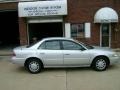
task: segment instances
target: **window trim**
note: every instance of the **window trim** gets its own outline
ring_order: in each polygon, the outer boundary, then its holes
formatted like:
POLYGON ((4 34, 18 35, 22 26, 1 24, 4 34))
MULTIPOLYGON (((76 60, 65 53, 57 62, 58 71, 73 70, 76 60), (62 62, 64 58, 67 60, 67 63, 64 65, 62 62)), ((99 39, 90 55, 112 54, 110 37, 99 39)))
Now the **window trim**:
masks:
MULTIPOLYGON (((82 47, 83 49, 82 50, 80 49, 77 51, 81 50, 82 51, 87 49, 82 45, 81 44, 74 41, 68 40, 60 40, 61 50, 65 50, 63 46, 63 43, 61 42, 65 41, 72 42, 82 47)), ((73 51, 73 50, 72 49, 72 51, 73 51)))
POLYGON ((40 50, 62 50, 60 42, 60 40, 56 39, 54 40, 47 40, 41 43, 38 48, 40 50), (45 49, 40 48, 42 44, 47 43, 45 42, 49 42, 50 41, 58 41, 60 46, 60 49, 46 49, 46 47, 45 45, 45 49))
POLYGON ((86 50, 86 47, 79 43, 75 41, 69 40, 62 40, 56 39, 54 40, 47 40, 43 42, 39 45, 38 50, 50 50, 48 49, 42 49, 40 48, 42 44, 48 41, 58 41, 60 46, 60 49, 58 50, 66 50, 63 48, 63 44, 62 41, 69 41, 74 43, 82 47, 84 49, 79 51, 83 51, 86 50))

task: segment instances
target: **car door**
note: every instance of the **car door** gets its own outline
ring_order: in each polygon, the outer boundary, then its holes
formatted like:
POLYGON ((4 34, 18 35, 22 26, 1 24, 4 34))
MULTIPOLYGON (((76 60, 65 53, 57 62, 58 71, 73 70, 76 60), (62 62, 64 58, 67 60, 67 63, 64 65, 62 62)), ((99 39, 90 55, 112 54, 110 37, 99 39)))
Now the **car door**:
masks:
POLYGON ((72 41, 62 41, 63 49, 64 61, 64 65, 68 65, 66 66, 71 65, 69 66, 73 65, 71 66, 78 65, 85 65, 89 64, 89 57, 90 59, 89 53, 88 55, 84 47, 77 43, 72 41))
POLYGON ((41 44, 39 50, 38 49, 39 56, 44 62, 45 66, 59 66, 63 65, 63 54, 61 50, 60 43, 58 40, 48 40, 50 41, 46 41, 41 44))

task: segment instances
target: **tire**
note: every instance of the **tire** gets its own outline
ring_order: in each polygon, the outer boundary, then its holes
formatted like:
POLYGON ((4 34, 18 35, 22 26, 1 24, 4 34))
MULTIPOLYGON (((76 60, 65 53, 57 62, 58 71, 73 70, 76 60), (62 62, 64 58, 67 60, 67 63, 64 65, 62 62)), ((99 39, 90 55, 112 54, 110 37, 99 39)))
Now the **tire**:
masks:
POLYGON ((28 60, 26 66, 28 71, 33 74, 37 74, 37 73, 41 72, 42 68, 42 64, 39 59, 32 58, 28 60))
POLYGON ((109 65, 108 60, 106 57, 101 57, 103 56, 95 58, 92 64, 92 68, 97 71, 102 71, 106 70, 106 69, 108 66, 109 65))

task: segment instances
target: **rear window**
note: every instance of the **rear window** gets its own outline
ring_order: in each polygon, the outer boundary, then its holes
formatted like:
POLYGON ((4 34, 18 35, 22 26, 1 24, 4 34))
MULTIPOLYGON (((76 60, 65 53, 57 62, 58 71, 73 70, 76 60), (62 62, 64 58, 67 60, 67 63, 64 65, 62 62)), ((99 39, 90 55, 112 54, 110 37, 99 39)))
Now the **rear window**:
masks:
POLYGON ((59 41, 58 41, 50 40, 52 41, 47 41, 42 43, 40 47, 40 49, 55 50, 60 50, 60 45, 59 41))

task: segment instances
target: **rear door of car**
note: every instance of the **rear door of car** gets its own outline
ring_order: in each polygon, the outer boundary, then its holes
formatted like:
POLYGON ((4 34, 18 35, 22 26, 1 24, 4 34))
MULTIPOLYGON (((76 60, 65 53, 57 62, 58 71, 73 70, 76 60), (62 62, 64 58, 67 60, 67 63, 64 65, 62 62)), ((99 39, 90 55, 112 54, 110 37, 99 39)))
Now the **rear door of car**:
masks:
POLYGON ((43 60, 45 65, 48 66, 59 66, 63 65, 63 55, 60 44, 59 40, 50 40, 46 41, 41 44, 37 53, 38 53, 40 58, 43 60))
POLYGON ((64 65, 68 66, 72 66, 76 65, 74 66, 79 65, 84 65, 89 64, 89 56, 90 58, 89 54, 86 53, 85 48, 77 43, 73 42, 74 41, 70 41, 64 40, 66 41, 62 41, 63 52, 64 58, 64 65))

